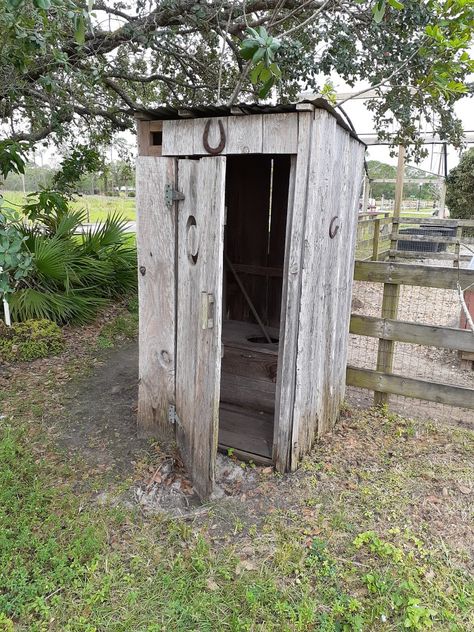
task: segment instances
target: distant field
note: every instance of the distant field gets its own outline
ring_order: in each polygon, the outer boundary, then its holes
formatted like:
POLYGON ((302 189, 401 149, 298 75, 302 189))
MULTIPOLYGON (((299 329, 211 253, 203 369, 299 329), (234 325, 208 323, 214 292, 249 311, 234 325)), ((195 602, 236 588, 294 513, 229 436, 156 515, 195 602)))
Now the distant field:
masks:
MULTIPOLYGON (((77 209, 85 209, 88 214, 88 222, 96 222, 105 219, 109 213, 117 211, 121 213, 126 219, 135 220, 136 216, 135 205, 135 198, 113 197, 94 195, 85 195, 77 198, 72 204, 72 208, 77 209)), ((14 205, 20 205, 24 203, 25 197, 22 192, 14 191, 0 191, 5 200, 14 205)))

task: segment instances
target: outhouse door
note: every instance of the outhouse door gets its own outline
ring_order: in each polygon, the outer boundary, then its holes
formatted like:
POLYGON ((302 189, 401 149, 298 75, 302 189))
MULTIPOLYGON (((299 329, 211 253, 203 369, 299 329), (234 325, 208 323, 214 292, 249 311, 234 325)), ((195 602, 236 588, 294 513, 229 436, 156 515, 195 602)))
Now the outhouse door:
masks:
POLYGON ((211 493, 214 481, 218 436, 221 357, 223 254, 225 211, 225 177, 226 157, 205 157, 197 160, 179 159, 177 173, 177 190, 185 197, 178 205, 177 221, 176 264, 176 433, 178 445, 191 476, 193 485, 200 497, 205 498, 211 493))

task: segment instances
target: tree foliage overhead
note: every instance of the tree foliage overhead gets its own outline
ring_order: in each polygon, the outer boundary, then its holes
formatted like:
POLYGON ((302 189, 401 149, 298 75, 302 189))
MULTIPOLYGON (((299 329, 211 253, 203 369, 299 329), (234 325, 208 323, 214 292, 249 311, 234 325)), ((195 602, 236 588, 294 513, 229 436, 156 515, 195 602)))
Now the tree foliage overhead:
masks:
POLYGON ((463 154, 458 165, 449 172, 447 179, 446 203, 450 211, 452 217, 464 219, 474 219, 474 148, 471 148, 463 154))
POLYGON ((238 100, 254 101, 271 89, 278 100, 294 100, 301 90, 323 91, 328 77, 334 72, 351 85, 361 80, 378 89, 382 98, 370 102, 382 136, 394 125, 399 130, 395 142, 415 142, 422 120, 428 121, 446 139, 459 144, 461 129, 452 112, 452 104, 469 89, 465 79, 474 68, 468 52, 473 30, 473 3, 469 0, 355 0, 90 0, 89 5, 82 0, 0 0, 0 118, 9 137, 19 140, 39 141, 52 135, 55 141, 80 130, 100 140, 115 130, 133 127, 133 114, 160 104, 188 105, 238 100))

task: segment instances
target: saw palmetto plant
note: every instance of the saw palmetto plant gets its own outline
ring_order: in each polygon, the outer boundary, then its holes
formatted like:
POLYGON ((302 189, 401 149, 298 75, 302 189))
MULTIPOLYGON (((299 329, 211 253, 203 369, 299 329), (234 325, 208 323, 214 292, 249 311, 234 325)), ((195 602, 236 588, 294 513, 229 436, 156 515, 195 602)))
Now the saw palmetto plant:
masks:
POLYGON ((32 256, 32 269, 9 299, 13 319, 19 321, 37 318, 47 318, 59 323, 74 322, 84 322, 94 317, 98 310, 110 300, 129 294, 136 286, 136 249, 128 244, 128 236, 124 231, 126 221, 116 214, 111 215, 102 223, 80 234, 76 234, 85 218, 81 212, 66 212, 58 222, 51 221, 53 229, 47 229, 41 224, 19 224, 19 230, 26 237, 24 244, 32 256))

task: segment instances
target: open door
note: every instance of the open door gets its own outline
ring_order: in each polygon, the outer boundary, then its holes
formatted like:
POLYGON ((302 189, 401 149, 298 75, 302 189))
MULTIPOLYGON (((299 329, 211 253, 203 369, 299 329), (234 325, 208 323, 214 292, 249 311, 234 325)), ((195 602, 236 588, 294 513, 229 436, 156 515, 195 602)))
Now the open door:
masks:
POLYGON ((178 159, 177 190, 184 195, 184 200, 179 205, 177 227, 177 332, 176 355, 176 433, 177 441, 195 489, 201 498, 206 499, 212 491, 214 481, 218 434, 221 358, 223 259, 223 243, 225 212, 225 174, 226 160, 223 156, 196 160, 178 159))

